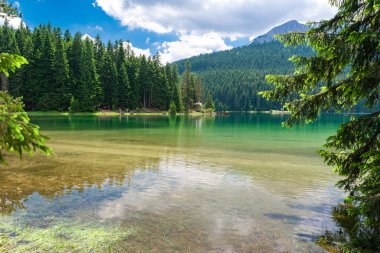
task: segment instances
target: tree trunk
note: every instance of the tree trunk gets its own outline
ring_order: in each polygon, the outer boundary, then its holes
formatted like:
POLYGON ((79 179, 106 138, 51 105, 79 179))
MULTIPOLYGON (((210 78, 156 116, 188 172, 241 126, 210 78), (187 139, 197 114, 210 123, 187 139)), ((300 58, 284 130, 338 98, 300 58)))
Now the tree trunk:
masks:
POLYGON ((1 85, 1 91, 8 91, 8 80, 7 76, 4 73, 0 73, 1 85))

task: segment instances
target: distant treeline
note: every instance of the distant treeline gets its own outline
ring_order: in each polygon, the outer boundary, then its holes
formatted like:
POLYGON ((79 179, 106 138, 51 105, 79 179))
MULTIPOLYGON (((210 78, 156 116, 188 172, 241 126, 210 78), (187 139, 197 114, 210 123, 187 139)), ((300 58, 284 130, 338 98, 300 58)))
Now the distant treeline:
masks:
MULTIPOLYGON (((7 22, 0 28, 0 52, 19 54, 25 57, 29 62, 9 78, 8 83, 9 92, 16 97, 22 96, 27 111, 95 111, 100 109, 119 110, 134 110, 138 108, 151 108, 163 110, 174 109, 178 111, 197 109, 197 103, 207 100, 206 104, 218 111, 229 110, 240 111, 282 109, 281 103, 264 100, 257 92, 272 88, 264 81, 267 74, 288 74, 293 72, 294 66, 288 59, 294 55, 309 55, 314 54, 309 47, 286 48, 279 42, 257 43, 234 49, 195 57, 172 64, 161 65, 159 55, 148 57, 135 55, 128 43, 121 40, 104 44, 98 36, 94 41, 77 33, 73 36, 68 30, 62 34, 61 28, 54 28, 50 25, 41 25, 32 30, 23 26, 17 29, 12 29, 7 22), (186 60, 190 62, 185 72, 186 60)), ((364 102, 354 108, 355 112, 365 112, 364 102)))
MULTIPOLYGON (((266 83, 265 76, 269 74, 291 74, 294 70, 294 64, 288 60, 294 55, 310 56, 314 54, 310 47, 302 46, 296 48, 290 47, 286 47, 277 41, 263 43, 253 43, 249 45, 231 50, 202 55, 190 58, 191 59, 176 62, 180 73, 184 71, 186 62, 189 61, 192 67, 192 71, 201 79, 204 89, 204 94, 210 93, 214 99, 216 110, 248 111, 253 110, 263 111, 282 108, 281 103, 263 99, 257 92, 270 89, 272 87, 266 83)), ((364 100, 351 110, 351 112, 370 112, 365 106, 364 100)), ((376 108, 380 108, 379 104, 376 108)))
POLYGON ((184 109, 182 96, 192 103, 185 108, 191 110, 202 97, 199 79, 192 75, 185 94, 181 94, 180 80, 176 66, 167 64, 163 66, 158 55, 149 58, 134 55, 128 43, 122 41, 108 42, 106 46, 98 37, 93 41, 88 38, 83 38, 82 34, 76 33, 73 37, 68 30, 63 35, 60 28, 54 28, 50 25, 42 25, 37 27, 32 31, 26 27, 22 26, 18 29, 13 29, 7 23, 0 27, 0 52, 12 53, 24 56, 29 62, 8 79, 8 90, 15 97, 22 96, 27 111, 47 111, 51 110, 64 111, 93 111, 101 109, 123 110, 141 108, 154 108, 164 110, 174 106, 178 112, 184 109))
MULTIPOLYGON (((287 60, 294 55, 308 55, 312 54, 312 50, 306 47, 290 48, 292 47, 285 48, 280 42, 274 41, 266 43, 254 43, 250 45, 225 51, 193 57, 188 60, 192 67, 192 71, 199 76, 204 86, 205 92, 210 92, 215 101, 216 110, 233 110, 238 111, 279 109, 282 107, 280 103, 267 101, 257 93, 271 88, 265 81, 265 76, 269 74, 290 74, 294 69, 293 64, 287 60)), ((185 60, 176 62, 180 73, 184 72, 185 60)))

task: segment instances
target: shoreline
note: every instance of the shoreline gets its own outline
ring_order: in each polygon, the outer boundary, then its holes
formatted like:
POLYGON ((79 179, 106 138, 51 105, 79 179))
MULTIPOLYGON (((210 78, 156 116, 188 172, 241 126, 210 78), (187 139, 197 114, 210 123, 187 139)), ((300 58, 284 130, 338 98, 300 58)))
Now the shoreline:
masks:
MULTIPOLYGON (((31 111, 33 112, 28 112, 26 113, 30 116, 45 116, 49 115, 54 116, 71 116, 69 115, 76 116, 170 116, 170 113, 166 112, 128 112, 122 113, 110 111, 104 112, 99 111, 97 112, 79 112, 75 113, 65 112, 49 111, 45 112, 37 111, 31 111)), ((196 112, 192 112, 187 114, 188 116, 204 116, 202 115, 211 116, 216 115, 216 113, 211 113, 213 114, 208 113, 196 112)), ((185 116, 186 114, 184 113, 178 113, 175 115, 180 116, 185 116)))
MULTIPOLYGON (((150 111, 142 112, 130 112, 120 113, 115 111, 111 111, 85 112, 80 112, 72 113, 68 112, 48 111, 45 112, 41 111, 32 111, 26 113, 30 116, 73 116, 170 116, 170 112, 161 111, 163 112, 156 111, 148 112, 150 111)), ((187 114, 183 113, 177 113, 176 116, 213 116, 222 115, 226 116, 235 113, 263 114, 280 115, 288 115, 292 114, 288 111, 284 111, 273 110, 269 111, 238 111, 216 112, 211 113, 207 112, 192 112, 187 114)), ((354 115, 366 115, 370 113, 354 113, 346 112, 348 113, 338 112, 325 112, 321 114, 333 115, 331 114, 342 115, 342 114, 347 116, 354 115)))

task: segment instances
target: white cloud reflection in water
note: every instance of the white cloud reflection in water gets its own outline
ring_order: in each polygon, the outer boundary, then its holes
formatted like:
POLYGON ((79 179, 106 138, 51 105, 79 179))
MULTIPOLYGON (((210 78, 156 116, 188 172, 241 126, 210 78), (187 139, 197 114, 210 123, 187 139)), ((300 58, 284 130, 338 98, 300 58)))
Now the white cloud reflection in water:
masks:
MULTIPOLYGON (((260 181, 260 175, 258 178, 232 171, 222 166, 216 168, 215 164, 201 164, 181 156, 162 158, 157 172, 140 171, 135 174, 129 187, 119 198, 112 200, 107 200, 99 204, 98 216, 104 221, 111 220, 119 220, 127 222, 138 213, 143 214, 137 219, 144 219, 146 214, 154 214, 158 216, 166 216, 179 210, 186 214, 173 219, 186 219, 200 225, 199 229, 205 232, 208 242, 214 247, 221 248, 225 251, 234 247, 228 243, 231 238, 236 238, 240 241, 254 242, 263 238, 271 238, 276 250, 292 249, 292 252, 297 252, 301 246, 301 239, 309 240, 314 236, 328 228, 334 228, 330 219, 331 207, 339 196, 330 193, 334 189, 330 182, 319 186, 318 189, 306 189, 298 194, 286 196, 280 192, 273 191, 260 181)), ((317 248, 306 243, 307 247, 317 248)), ((298 188, 297 184, 289 187, 298 188)))

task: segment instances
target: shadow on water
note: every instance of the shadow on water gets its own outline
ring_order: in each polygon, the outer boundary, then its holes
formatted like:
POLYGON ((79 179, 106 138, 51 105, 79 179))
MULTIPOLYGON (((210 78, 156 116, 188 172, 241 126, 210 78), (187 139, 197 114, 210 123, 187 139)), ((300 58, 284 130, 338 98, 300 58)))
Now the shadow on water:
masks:
POLYGON ((264 215, 270 218, 270 219, 279 220, 283 222, 291 224, 295 224, 300 223, 303 219, 301 217, 294 215, 288 215, 276 213, 269 213, 271 214, 266 214, 264 215))
MULTIPOLYGON (((317 244, 331 252, 347 252, 370 253, 375 253, 380 252, 380 228, 379 223, 369 226, 365 223, 363 218, 358 209, 359 208, 347 203, 341 203, 333 208, 331 213, 333 219, 336 224, 336 230, 326 230, 323 235, 318 235, 317 244)), ((373 210, 376 212, 378 217, 380 210, 373 210)))

